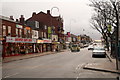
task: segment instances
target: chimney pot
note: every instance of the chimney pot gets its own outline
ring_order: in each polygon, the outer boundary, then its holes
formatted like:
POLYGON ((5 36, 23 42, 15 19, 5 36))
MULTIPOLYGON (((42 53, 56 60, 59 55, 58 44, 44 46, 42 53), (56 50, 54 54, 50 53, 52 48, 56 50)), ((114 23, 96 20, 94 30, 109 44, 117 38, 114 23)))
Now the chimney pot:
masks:
POLYGON ((16 22, 19 22, 18 18, 17 20, 16 18, 16 22))
POLYGON ((10 15, 10 19, 13 20, 14 20, 12 15, 11 17, 10 15))
POLYGON ((50 10, 47 10, 47 14, 50 14, 50 10))
POLYGON ((21 14, 21 18, 24 18, 23 14, 22 16, 21 14))
POLYGON ((21 15, 21 17, 19 19, 21 24, 25 24, 25 19, 23 15, 21 15))
POLYGON ((36 14, 36 12, 33 12, 32 16, 35 16, 36 14))

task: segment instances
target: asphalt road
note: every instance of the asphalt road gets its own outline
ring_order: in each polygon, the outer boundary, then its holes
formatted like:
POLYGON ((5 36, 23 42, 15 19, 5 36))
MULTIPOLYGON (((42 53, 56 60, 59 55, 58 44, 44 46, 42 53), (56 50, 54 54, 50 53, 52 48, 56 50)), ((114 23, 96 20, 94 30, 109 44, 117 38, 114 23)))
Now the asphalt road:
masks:
POLYGON ((70 52, 69 50, 64 52, 48 55, 27 59, 5 63, 3 64, 3 68, 2 77, 5 78, 115 78, 119 75, 116 74, 104 72, 94 71, 82 69, 83 66, 88 63, 100 63, 106 61, 110 61, 106 58, 92 58, 91 56, 92 52, 87 50, 87 48, 84 48, 83 50, 82 48, 80 52, 70 52))

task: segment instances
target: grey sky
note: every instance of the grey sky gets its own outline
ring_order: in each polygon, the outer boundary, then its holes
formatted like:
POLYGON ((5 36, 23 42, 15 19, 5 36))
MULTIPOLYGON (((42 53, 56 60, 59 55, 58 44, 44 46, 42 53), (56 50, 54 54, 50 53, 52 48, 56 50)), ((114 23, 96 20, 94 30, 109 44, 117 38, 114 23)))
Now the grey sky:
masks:
POLYGON ((24 15, 25 19, 27 19, 31 16, 33 12, 39 13, 41 11, 45 12, 45 13, 53 7, 58 7, 59 9, 59 13, 58 11, 56 8, 53 8, 52 13, 53 16, 59 15, 63 16, 64 22, 64 26, 65 32, 67 32, 71 30, 72 34, 73 33, 77 35, 79 34, 83 34, 85 33, 92 37, 94 39, 100 39, 100 34, 96 31, 91 28, 90 25, 89 21, 90 21, 91 16, 93 13, 93 9, 86 4, 89 4, 89 0, 2 0, 2 15, 0 11, 0 13, 1 15, 9 17, 11 15, 13 15, 15 19, 20 17, 20 15, 24 15), (85 29, 84 33, 83 30, 83 29, 85 29), (71 29, 70 28, 71 26, 71 29))

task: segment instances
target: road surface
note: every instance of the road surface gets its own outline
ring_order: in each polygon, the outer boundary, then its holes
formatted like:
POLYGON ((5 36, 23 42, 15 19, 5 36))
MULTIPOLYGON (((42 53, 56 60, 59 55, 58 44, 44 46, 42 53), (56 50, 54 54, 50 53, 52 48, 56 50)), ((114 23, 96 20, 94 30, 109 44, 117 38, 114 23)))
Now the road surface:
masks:
POLYGON ((7 63, 3 63, 3 73, 2 77, 5 78, 115 78, 119 75, 116 74, 104 72, 94 71, 82 69, 83 66, 88 63, 101 63, 106 61, 110 61, 106 58, 92 58, 91 56, 92 52, 87 50, 87 48, 84 48, 83 50, 82 48, 80 52, 71 52, 68 50, 64 52, 53 54, 43 56, 27 59, 15 61, 7 63))

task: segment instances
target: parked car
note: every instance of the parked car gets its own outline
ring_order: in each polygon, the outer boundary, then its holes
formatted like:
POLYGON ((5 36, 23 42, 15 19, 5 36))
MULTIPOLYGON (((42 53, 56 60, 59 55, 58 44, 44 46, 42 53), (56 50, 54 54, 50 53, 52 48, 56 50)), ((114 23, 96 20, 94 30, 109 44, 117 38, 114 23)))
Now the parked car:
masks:
POLYGON ((89 45, 88 48, 88 50, 93 50, 93 46, 91 45, 89 45))
POLYGON ((84 44, 83 43, 79 43, 80 47, 80 48, 84 48, 84 44))
POLYGON ((71 48, 71 52, 79 52, 80 50, 80 46, 77 44, 72 44, 70 50, 71 48))
POLYGON ((105 48, 101 47, 95 47, 92 53, 92 57, 104 57, 105 58, 106 57, 106 53, 105 48))
POLYGON ((88 47, 90 45, 88 44, 84 44, 84 47, 88 47))

